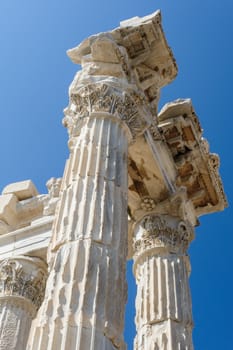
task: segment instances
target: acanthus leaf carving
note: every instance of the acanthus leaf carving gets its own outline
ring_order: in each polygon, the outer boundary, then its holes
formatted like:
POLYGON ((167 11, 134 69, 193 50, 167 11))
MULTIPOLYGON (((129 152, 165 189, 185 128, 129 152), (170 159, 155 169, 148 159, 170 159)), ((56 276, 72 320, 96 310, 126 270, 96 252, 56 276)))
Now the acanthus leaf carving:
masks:
POLYGON ((116 87, 109 85, 106 83, 98 83, 94 84, 90 84, 70 93, 70 105, 65 111, 65 117, 63 120, 64 125, 68 127, 69 132, 71 136, 76 136, 85 119, 93 113, 104 113, 109 114, 120 121, 124 122, 128 126, 133 138, 142 133, 148 127, 148 121, 143 116, 142 112, 146 105, 143 95, 136 91, 124 91, 116 87))
POLYGON ((1 262, 0 267, 0 296, 10 297, 11 296, 19 296, 30 300, 37 310, 39 308, 43 300, 47 275, 46 265, 41 259, 37 258, 19 257, 13 257, 5 260, 1 262))
POLYGON ((168 219, 166 215, 149 215, 144 217, 140 223, 140 233, 139 237, 135 236, 133 244, 133 248, 136 255, 140 255, 140 253, 152 248, 166 248, 170 252, 178 252, 185 253, 190 243, 193 238, 193 230, 190 224, 187 222, 175 220, 176 224, 170 225, 168 219))

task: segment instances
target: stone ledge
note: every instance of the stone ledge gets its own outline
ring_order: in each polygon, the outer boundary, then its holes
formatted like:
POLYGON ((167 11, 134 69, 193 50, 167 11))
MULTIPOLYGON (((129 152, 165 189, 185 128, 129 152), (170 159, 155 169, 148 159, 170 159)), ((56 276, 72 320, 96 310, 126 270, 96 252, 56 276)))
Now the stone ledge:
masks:
POLYGON ((2 194, 4 195, 9 194, 13 194, 17 197, 19 201, 31 198, 38 195, 39 194, 35 186, 31 180, 24 180, 26 181, 15 182, 17 183, 12 183, 8 185, 3 189, 2 194))
POLYGON ((47 249, 51 236, 51 231, 54 217, 49 216, 43 218, 43 220, 34 223, 33 225, 22 228, 0 236, 0 254, 1 260, 14 256, 19 255, 24 255, 37 256, 45 260, 46 260, 47 249))

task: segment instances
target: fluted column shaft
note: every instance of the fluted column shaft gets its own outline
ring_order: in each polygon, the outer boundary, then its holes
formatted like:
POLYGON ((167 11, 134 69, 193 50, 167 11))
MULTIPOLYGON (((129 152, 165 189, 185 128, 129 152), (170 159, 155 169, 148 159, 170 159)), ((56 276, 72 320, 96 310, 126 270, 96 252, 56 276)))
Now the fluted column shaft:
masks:
POLYGON ((127 147, 128 141, 125 129, 119 121, 114 119, 111 115, 98 113, 87 117, 82 126, 81 132, 77 139, 73 141, 71 154, 65 172, 62 186, 63 190, 56 220, 50 249, 53 262, 47 285, 45 300, 41 308, 29 342, 28 349, 40 350, 75 349, 121 349, 125 347, 122 336, 123 331, 124 311, 127 295, 125 273, 125 266, 127 250, 127 147))
POLYGON ((35 316, 44 296, 45 283, 47 271, 45 263, 39 259, 19 256, 4 260, 0 265, 0 350, 22 350, 26 348, 29 333, 32 321, 35 316))
POLYGON ((60 204, 57 209, 51 244, 49 248, 50 272, 47 285, 45 299, 31 333, 27 350, 74 350, 106 350, 125 349, 123 337, 124 312, 127 295, 125 271, 126 267, 128 226, 127 199, 128 189, 128 143, 142 133, 148 125, 147 106, 144 94, 135 86, 135 79, 131 77, 129 59, 126 49, 118 45, 109 32, 89 39, 88 49, 76 48, 74 56, 81 58, 82 70, 77 73, 69 89, 69 104, 65 112, 64 124, 68 129, 71 154, 65 170, 61 187, 60 204))
POLYGON ((192 319, 191 302, 188 278, 188 270, 189 262, 186 250, 192 237, 192 229, 188 224, 176 218, 166 215, 152 215, 144 217, 135 229, 134 248, 134 269, 137 285, 136 310, 136 319, 137 335, 135 339, 135 350, 185 350, 192 350, 192 319))

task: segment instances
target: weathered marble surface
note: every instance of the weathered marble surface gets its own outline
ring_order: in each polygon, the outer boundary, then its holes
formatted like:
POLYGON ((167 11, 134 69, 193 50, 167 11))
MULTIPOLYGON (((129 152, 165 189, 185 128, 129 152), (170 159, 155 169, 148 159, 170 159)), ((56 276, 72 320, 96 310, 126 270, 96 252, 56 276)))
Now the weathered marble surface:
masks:
POLYGON ((134 228, 133 251, 134 249, 134 272, 137 284, 136 311, 136 319, 137 335, 135 341, 135 349, 170 349, 174 350, 185 349, 189 350, 193 349, 192 342, 192 318, 191 301, 188 278, 189 270, 189 262, 187 254, 187 249, 193 237, 193 230, 190 224, 178 218, 167 215, 161 215, 149 214, 142 219, 134 228))
POLYGON ((132 24, 124 23, 121 28, 89 38, 76 48, 69 51, 70 57, 77 63, 81 63, 82 69, 75 77, 69 91, 70 99, 69 105, 65 111, 64 125, 68 127, 70 155, 64 174, 60 201, 53 228, 51 243, 49 247, 49 257, 50 273, 47 286, 45 300, 34 323, 27 349, 43 349, 46 343, 49 349, 56 349, 60 343, 63 349, 121 349, 125 348, 123 337, 124 306, 126 301, 125 267, 127 252, 127 240, 128 146, 152 124, 153 117, 152 113, 157 107, 159 88, 174 77, 176 73, 176 67, 161 30, 160 21, 160 14, 157 13, 150 17, 137 20, 132 24), (160 60, 152 58, 159 45, 164 61, 161 68, 160 60), (150 72, 151 77, 146 83, 140 84, 145 76, 150 72), (147 63, 154 66, 146 69, 147 63), (157 73, 160 68, 164 73, 157 73), (164 69, 167 64, 169 69, 164 69))
POLYGON ((77 142, 73 147, 64 178, 63 190, 56 219, 50 248, 51 268, 44 302, 37 317, 28 347, 30 349, 42 349, 46 342, 48 349, 57 349, 58 344, 62 344, 62 349, 79 348, 99 348, 108 349, 123 348, 124 344, 122 339, 124 312, 124 306, 126 299, 125 267, 127 248, 127 139, 125 130, 118 124, 106 118, 95 118, 91 117, 83 127, 77 142), (112 298, 114 294, 114 303, 112 298))
POLYGON ((123 337, 124 312, 127 295, 125 268, 127 258, 134 260, 134 272, 137 284, 135 350, 192 350, 192 312, 188 279, 190 268, 187 250, 194 237, 194 228, 198 223, 198 216, 224 209, 227 204, 218 170, 219 160, 217 155, 210 153, 207 141, 203 139, 201 127, 190 100, 178 100, 165 105, 158 115, 157 108, 161 88, 171 82, 177 74, 177 66, 162 29, 160 11, 142 18, 138 17, 122 22, 119 28, 89 37, 78 46, 68 51, 69 58, 83 67, 75 76, 69 90, 69 103, 62 123, 68 128, 70 154, 62 179, 51 178, 47 183, 48 194, 40 195, 30 179, 4 187, 0 200, 0 349, 19 350, 82 350, 86 349, 105 350, 126 349, 123 337), (44 295, 47 266, 47 261, 49 274, 44 295), (29 328, 32 323, 30 335, 27 343, 29 328))
POLYGON ((36 315, 36 313, 44 298, 45 285, 47 276, 47 266, 41 259, 22 256, 16 256, 3 260, 0 264, 0 350, 22 350, 26 348, 27 342, 32 320, 36 315))

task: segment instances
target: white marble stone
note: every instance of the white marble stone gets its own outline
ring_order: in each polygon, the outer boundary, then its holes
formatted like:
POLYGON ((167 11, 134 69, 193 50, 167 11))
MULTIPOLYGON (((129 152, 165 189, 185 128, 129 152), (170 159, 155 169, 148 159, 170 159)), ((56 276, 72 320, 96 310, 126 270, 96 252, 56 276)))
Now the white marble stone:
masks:
POLYGON ((135 339, 135 350, 146 350, 161 349, 178 350, 183 349, 192 350, 192 328, 193 324, 192 319, 191 301, 188 278, 189 268, 187 252, 188 245, 193 238, 192 228, 189 223, 167 215, 157 215, 153 214, 144 217, 134 228, 134 272, 137 284, 136 311, 136 319, 137 335, 135 339))
POLYGON ((18 199, 19 200, 23 200, 31 198, 38 195, 38 192, 35 186, 31 180, 24 180, 26 181, 15 182, 17 183, 12 183, 8 185, 3 189, 2 194, 14 194, 18 199))
POLYGON ((158 89, 165 81, 169 81, 176 75, 176 68, 169 49, 161 32, 159 12, 152 17, 144 18, 135 25, 118 29, 110 33, 104 33, 88 39, 76 48, 68 52, 74 62, 82 64, 82 70, 78 72, 69 90, 70 102, 65 112, 64 125, 68 127, 69 137, 70 157, 67 163, 62 184, 61 196, 54 223, 51 242, 48 253, 50 270, 44 302, 33 325, 27 349, 42 350, 46 343, 47 349, 56 349, 59 343, 63 349, 124 349, 123 332, 124 310, 126 299, 125 267, 127 252, 127 199, 128 185, 127 181, 128 145, 136 140, 153 121, 152 111, 157 107, 158 89), (156 49, 157 41, 161 43, 164 56, 163 66, 171 65, 166 75, 164 70, 163 79, 154 71, 152 79, 141 87, 134 83, 145 73, 139 65, 150 58, 154 65, 153 53, 156 49), (141 25, 144 36, 138 38, 137 26, 141 25), (126 34, 132 37, 130 47, 124 38, 126 34), (146 35, 151 44, 147 50, 144 46, 146 35), (139 49, 139 39, 143 49, 139 49), (152 104, 148 106, 148 97, 152 104), (157 33, 152 32, 152 27, 157 33))
POLYGON ((35 316, 44 296, 45 285, 47 274, 47 266, 41 259, 22 256, 16 256, 3 260, 0 264, 0 350, 22 350, 26 348, 27 342, 32 320, 35 316))
POLYGON ((47 250, 51 236, 51 231, 54 217, 49 217, 47 216, 35 222, 31 225, 8 233, 0 236, 0 259, 2 260, 11 257, 15 255, 26 255, 37 256, 41 257, 46 260, 47 250))
POLYGON ((201 127, 190 100, 177 100, 166 105, 158 115, 157 108, 161 88, 172 81, 177 73, 177 66, 162 29, 160 12, 141 18, 137 17, 122 22, 119 28, 89 37, 67 53, 74 63, 81 64, 82 68, 75 76, 69 90, 69 106, 65 109, 64 126, 68 128, 70 156, 66 163, 62 179, 51 178, 47 183, 48 194, 40 196, 30 180, 7 185, 0 196, 0 350, 113 350, 126 348, 123 337, 124 313, 127 294, 125 267, 127 258, 134 260, 134 272, 137 284, 135 350, 192 350, 192 312, 188 278, 190 273, 190 266, 187 249, 194 236, 193 229, 198 223, 198 216, 224 209, 227 204, 218 170, 219 160, 217 155, 210 153, 207 141, 203 139, 201 127), (48 263, 49 274, 44 296, 46 268, 44 260, 48 263), (30 325, 30 336, 27 342, 30 325))
POLYGON ((62 348, 67 350, 71 348, 109 349, 124 348, 124 343, 122 338, 124 314, 124 307, 126 300, 126 291, 125 268, 127 248, 127 134, 118 122, 113 121, 105 116, 87 118, 79 137, 73 146, 66 174, 63 180, 65 183, 58 209, 58 214, 55 221, 51 244, 49 248, 51 260, 49 263, 51 268, 44 302, 37 317, 38 322, 34 323, 27 349, 43 349, 43 344, 47 343, 48 349, 57 349, 58 344, 62 343, 62 348), (114 303, 111 301, 114 294, 114 303))

